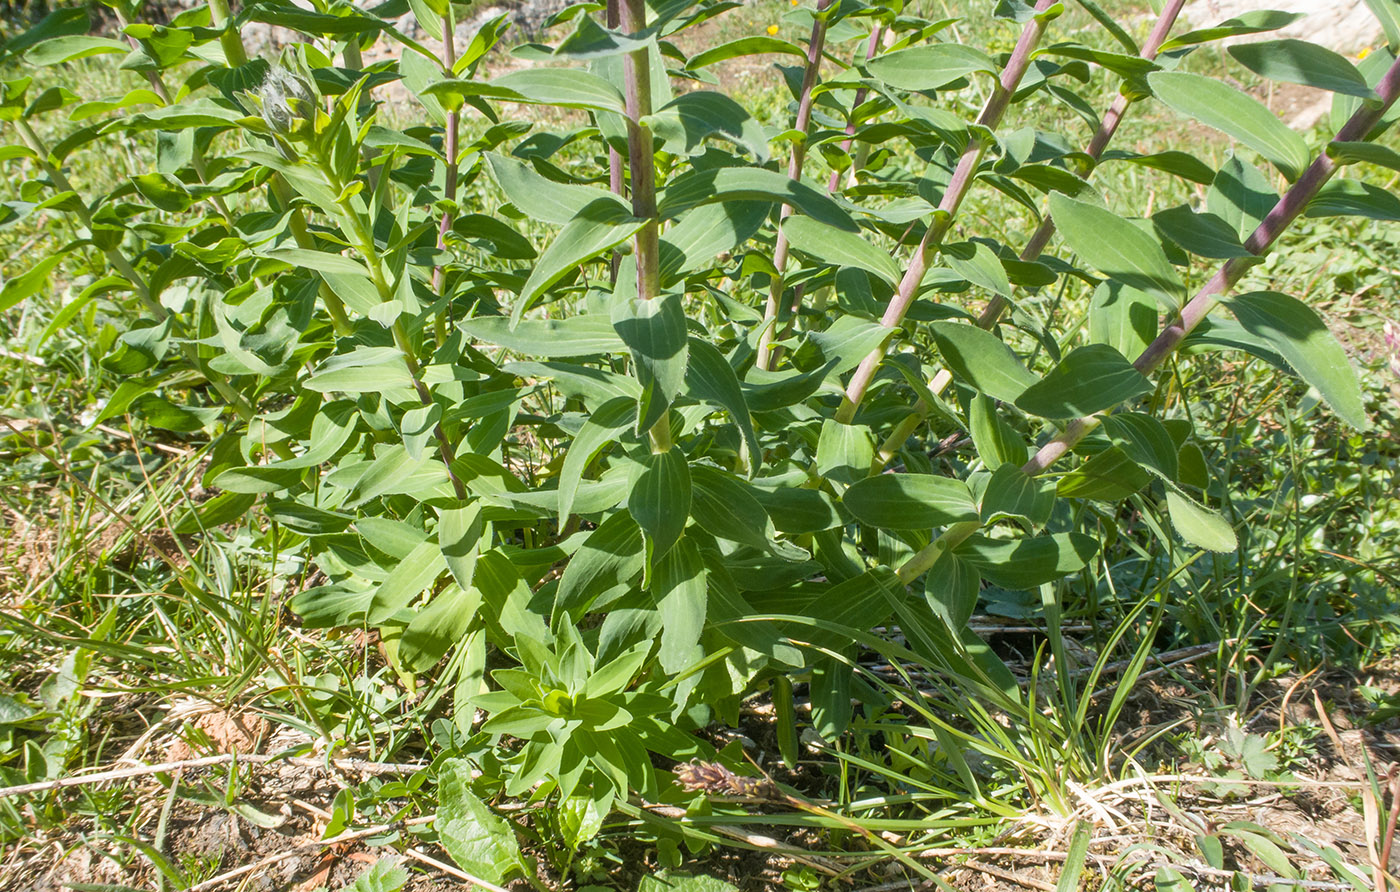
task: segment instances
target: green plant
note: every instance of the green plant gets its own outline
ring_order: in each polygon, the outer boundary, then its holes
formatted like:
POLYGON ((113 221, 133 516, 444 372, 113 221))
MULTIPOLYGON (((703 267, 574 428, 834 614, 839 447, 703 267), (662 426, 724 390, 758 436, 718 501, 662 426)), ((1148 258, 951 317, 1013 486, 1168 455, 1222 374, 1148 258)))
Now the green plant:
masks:
MULTIPOLYGON (((489 76, 504 18, 487 19, 459 52, 454 5, 436 0, 378 7, 256 0, 235 15, 220 1, 151 27, 121 7, 122 38, 92 35, 83 9, 60 9, 4 45, 5 60, 29 73, 0 84, 0 116, 18 138, 3 161, 21 181, 8 225, 60 214, 74 235, 0 287, 0 309, 37 306, 36 353, 64 329, 91 336, 84 359, 121 378, 92 423, 128 419, 134 430, 207 443, 201 483, 218 494, 163 507, 170 530, 219 542, 219 528, 254 512, 262 570, 298 583, 252 598, 224 562, 175 575, 158 608, 178 603, 220 649, 212 662, 192 647, 181 657, 332 746, 353 738, 393 753, 451 707, 446 738, 501 783, 473 792, 466 761, 447 768, 440 836, 458 863, 493 882, 532 874, 510 826, 484 804, 496 792, 551 808, 571 853, 601 831, 609 812, 676 792, 653 765, 712 754, 691 731, 737 714, 741 697, 777 680, 784 757, 795 754, 793 678, 808 686, 813 731, 830 745, 858 728, 890 734, 890 762, 843 753, 845 765, 887 777, 921 764, 920 806, 965 794, 994 813, 1021 806, 1002 784, 1021 784, 1029 801, 1068 813, 1067 779, 1103 778, 1122 764, 1107 752, 1122 701, 1161 631, 1156 617, 1204 564, 1216 586, 1235 586, 1256 554, 1303 553, 1302 499, 1294 499, 1295 536, 1253 549, 1222 446, 1198 422, 1216 353, 1257 357, 1302 379, 1344 424, 1368 426, 1359 380, 1320 313, 1271 287, 1270 253, 1294 222, 1351 215, 1400 220, 1394 196, 1349 171, 1400 167, 1400 156, 1382 144, 1400 88, 1400 64, 1384 50, 1360 63, 1286 39, 1230 50, 1253 76, 1334 91, 1335 138, 1314 148, 1244 91, 1180 67, 1200 45, 1287 24, 1274 12, 1171 38, 1181 0, 1167 0, 1144 41, 1100 7, 1056 3, 1009 0, 976 17, 987 52, 901 4, 840 0, 797 11, 808 45, 768 35, 683 50, 688 34, 731 4, 628 0, 561 11, 550 40, 517 49, 528 67, 489 76), (1108 148, 1129 111, 1150 100, 1224 132, 1240 146, 1217 166, 1178 148, 1148 153, 1108 148), (1054 679, 1024 688, 968 623, 984 600, 1043 621, 1054 679), (798 62, 778 71, 792 98, 773 129, 720 88, 711 66, 763 52, 798 62), (35 83, 40 69, 117 53, 147 84, 109 100, 35 83), (310 670, 276 645, 291 622, 305 629, 361 629, 367 646, 310 670), (74 182, 73 158, 135 140, 143 163, 111 182, 74 182), (274 62, 247 58, 238 29, 249 21, 279 24, 305 36, 274 62), (1083 677, 1060 629, 1070 614, 1103 624, 1099 653, 1083 677), (1124 685, 1091 722, 1096 683, 1121 643, 1130 653, 1124 685), (906 697, 914 722, 852 707, 852 690, 906 697), (1131 183, 1147 174, 1190 201, 1148 214, 1131 183), (61 307, 42 303, 56 269, 92 278, 61 307), (413 102, 404 127, 385 126, 389 83, 413 102), (411 11, 433 48, 396 30, 390 18, 411 11), (964 748, 996 761, 988 794, 964 748), (871 677, 860 661, 871 652, 890 659, 892 678, 871 677), (916 757, 907 737, 936 742, 938 758, 916 757), (990 200, 1004 209, 987 227, 973 209, 990 200)), ((1286 642, 1302 611, 1270 627, 1241 610, 1215 640, 1262 635, 1286 642)), ((1285 429, 1289 480, 1304 474, 1293 419, 1285 429)), ((1400 42, 1393 3, 1380 0, 1392 45, 1400 42)), ((1187 618, 1213 623, 1207 589, 1187 618)), ((47 443, 23 446, 56 466, 47 443)), ((1299 601, 1296 573, 1280 601, 1299 601)))

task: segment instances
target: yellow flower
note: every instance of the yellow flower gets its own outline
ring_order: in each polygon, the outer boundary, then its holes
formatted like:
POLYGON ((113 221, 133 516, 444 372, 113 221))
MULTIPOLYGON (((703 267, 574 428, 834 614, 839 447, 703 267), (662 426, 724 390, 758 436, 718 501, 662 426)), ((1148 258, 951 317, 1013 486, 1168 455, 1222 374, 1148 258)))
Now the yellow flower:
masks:
POLYGON ((1372 51, 1371 47, 1367 47, 1360 51, 1358 55, 1358 60, 1364 60, 1372 51))
POLYGON ((799 4, 799 0, 790 0, 790 5, 796 8, 799 4))
POLYGON ((779 27, 776 23, 768 26, 766 30, 768 35, 772 36, 776 36, 779 32, 779 27))

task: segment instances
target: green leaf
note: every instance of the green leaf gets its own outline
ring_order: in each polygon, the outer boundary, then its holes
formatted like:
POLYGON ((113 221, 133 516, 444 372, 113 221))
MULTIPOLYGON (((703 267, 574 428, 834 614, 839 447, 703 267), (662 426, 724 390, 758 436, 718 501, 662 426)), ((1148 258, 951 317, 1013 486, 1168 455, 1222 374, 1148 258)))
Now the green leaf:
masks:
POLYGON ((1207 550, 1217 552, 1230 552, 1235 550, 1238 544, 1234 530, 1224 517, 1199 503, 1174 486, 1169 486, 1166 495, 1169 515, 1174 529, 1187 542, 1207 550))
POLYGON ((1139 372, 1116 350, 1104 344, 1090 344, 1073 349, 1043 380, 1028 388, 1016 401, 1017 407, 1030 414, 1053 419, 1067 419, 1091 415, 1152 391, 1152 383, 1139 372))
POLYGON ((808 52, 802 47, 791 42, 771 37, 754 36, 742 38, 705 49, 688 60, 685 67, 690 70, 696 70, 723 61, 748 55, 771 54, 783 54, 795 56, 805 60, 808 52))
POLYGON ((1192 254, 1206 258, 1227 260, 1236 257, 1252 256, 1243 246, 1235 228, 1221 218, 1208 212, 1194 213, 1188 205, 1180 205, 1156 213, 1151 218, 1154 226, 1159 233, 1192 254))
POLYGON ((625 113, 625 101, 620 91, 607 80, 586 70, 571 68, 531 68, 507 73, 492 80, 489 85, 513 91, 526 101, 537 104, 579 109, 625 113))
POLYGON ((1310 218, 1319 218, 1335 216, 1355 216, 1386 222, 1400 221, 1400 199, 1388 190, 1356 180, 1347 178, 1337 178, 1327 183, 1307 205, 1304 215, 1310 218))
POLYGON ((446 562, 437 542, 428 539, 418 545, 391 570, 374 594, 374 599, 368 614, 368 622, 377 624, 392 618, 400 610, 406 607, 434 583, 443 570, 447 569, 446 562))
POLYGON ((555 597, 554 612, 555 618, 566 615, 576 622, 598 598, 616 587, 628 584, 642 570, 644 562, 644 548, 642 532, 629 512, 616 512, 605 519, 589 535, 563 571, 555 597))
POLYGON ((348 892, 398 892, 407 884, 409 877, 408 871, 399 864, 396 858, 381 857, 359 875, 348 892))
POLYGON ((1148 469, 1166 480, 1176 480, 1178 468, 1178 450, 1166 427, 1153 416, 1141 413, 1121 412, 1103 418, 1103 431, 1116 446, 1141 467, 1148 469))
POLYGON ((620 244, 640 229, 645 222, 631 216, 631 211, 612 198, 599 198, 585 206, 564 227, 540 256, 513 306, 511 320, 514 325, 549 287, 588 260, 620 244))
POLYGON ((1400 171, 1400 152, 1386 146, 1368 142, 1353 141, 1351 142, 1332 142, 1327 147, 1327 154, 1340 164, 1348 164, 1360 162, 1370 163, 1390 169, 1400 171))
POLYGON ((514 325, 504 316, 481 316, 462 321, 458 327, 470 337, 535 358, 564 358, 619 353, 626 348, 608 317, 600 314, 586 314, 559 319, 523 320, 514 325))
POLYGON ((437 536, 443 557, 453 577, 463 590, 472 589, 478 555, 488 527, 482 516, 480 501, 463 507, 440 510, 437 536))
POLYGON ((1056 485, 1053 480, 1031 477, 1014 464, 1004 463, 995 469, 981 500, 981 514, 984 524, 990 524, 1000 517, 1021 518, 1034 527, 1042 526, 1049 521, 1056 498, 1056 485))
POLYGON ((816 468, 821 476, 842 483, 851 483, 864 478, 869 474, 874 458, 874 442, 870 428, 863 425, 844 424, 829 418, 823 420, 816 453, 816 468))
POLYGON ((976 72, 995 74, 998 69, 991 58, 981 51, 969 46, 955 43, 939 43, 898 50, 875 57, 867 63, 868 70, 887 85, 896 89, 915 91, 936 90, 976 72))
POLYGON ((1229 54, 1251 71, 1270 80, 1287 82, 1371 100, 1379 98, 1356 67, 1344 57, 1320 45, 1294 39, 1278 40, 1237 44, 1228 49, 1229 54))
POLYGON ((1207 193, 1206 210, 1233 226, 1242 242, 1249 237, 1278 202, 1279 197, 1264 174, 1257 168, 1233 156, 1226 162, 1215 176, 1207 193))
POLYGON ((1268 342, 1310 386, 1315 388, 1342 421, 1362 431, 1369 427, 1358 379, 1344 349, 1320 317, 1309 307, 1293 297, 1275 292, 1263 291, 1238 295, 1224 301, 1246 330, 1268 342))
POLYGON ((1070 246, 1086 262, 1112 280, 1134 287, 1154 296, 1166 307, 1176 309, 1185 295, 1185 286, 1157 241, 1147 233, 1107 210, 1054 192, 1050 199, 1050 208, 1057 226, 1070 246))
POLYGON ((646 39, 637 39, 613 30, 602 27, 591 17, 585 14, 578 17, 576 29, 556 47, 553 53, 556 57, 574 59, 593 59, 645 50, 654 41, 646 39))
POLYGON ((692 489, 688 463, 683 452, 677 448, 666 452, 649 454, 639 464, 638 471, 632 479, 627 502, 629 511, 644 535, 648 565, 652 564, 666 554, 679 538, 690 515, 692 489))
POLYGON ((795 248, 823 262, 840 267, 854 267, 870 272, 892 286, 901 278, 901 271, 889 254, 871 244, 865 237, 802 215, 791 215, 783 221, 782 230, 795 248))
POLYGON ((1303 17, 1303 13, 1285 12, 1267 9, 1250 11, 1224 21, 1217 26, 1191 31, 1166 41, 1159 50, 1164 53, 1183 47, 1256 33, 1262 33, 1281 29, 1303 17))
POLYGON ((1004 297, 1011 297, 1011 285, 1005 268, 992 250, 985 244, 978 242, 964 242, 942 246, 942 257, 953 271, 973 284, 1004 297))
POLYGON ((1120 501, 1140 490, 1150 482, 1150 476, 1120 448, 1114 447, 1098 453, 1061 478, 1057 486, 1057 495, 1073 498, 1082 498, 1112 502, 1120 501))
POLYGON ((64 63, 97 55, 130 52, 132 46, 125 41, 114 38, 89 35, 72 35, 60 37, 43 42, 25 54, 25 61, 33 65, 42 66, 64 63))
POLYGON ((67 251, 57 251, 44 257, 35 265, 24 273, 7 279, 0 288, 0 311, 7 310, 51 284, 50 275, 52 271, 67 255, 67 251))
POLYGON ((663 143, 661 150, 684 157, 704 153, 706 138, 718 135, 751 153, 759 165, 767 163, 769 156, 768 139, 762 127, 745 108, 726 95, 715 91, 696 90, 679 96, 643 121, 663 143))
POLYGON ((932 322, 930 327, 947 367, 977 390, 993 398, 1007 402, 1013 402, 1039 379, 1024 366, 1008 346, 993 334, 975 326, 951 321, 932 322))
POLYGON ((713 877, 692 875, 665 873, 643 877, 637 892, 738 892, 736 887, 713 877))
POLYGON ((428 605, 417 612, 402 633, 398 643, 398 661, 408 673, 425 673, 432 669, 455 644, 464 639, 477 617, 481 599, 479 591, 449 584, 443 591, 434 596, 428 605))
POLYGON ((412 379, 404 363, 403 353, 392 347, 360 347, 348 353, 334 355, 325 360, 303 384, 307 389, 324 393, 336 391, 346 393, 382 393, 411 387, 412 379))
POLYGON ((1163 866, 1158 869, 1153 879, 1155 892, 1193 892, 1195 885, 1179 872, 1172 868, 1163 866))
POLYGON ((1098 541, 1093 537, 1078 533, 1058 533, 1056 534, 1009 540, 993 539, 980 535, 970 537, 952 552, 975 568, 992 584, 1012 590, 1030 589, 1078 571, 1098 552, 1098 541))
POLYGON ((685 390, 689 396, 716 406, 727 411, 739 429, 744 442, 745 460, 750 476, 757 472, 762 453, 744 393, 736 373, 719 349, 708 341, 692 336, 689 340, 688 360, 685 372, 685 390))
POLYGON ((698 645, 707 614, 707 573, 698 549, 690 539, 683 538, 656 563, 652 591, 661 619, 661 635, 657 658, 664 672, 675 674, 695 662, 701 654, 698 645))
POLYGON ((1163 171, 1196 183, 1209 184, 1215 176, 1215 171, 1196 156, 1186 152, 1170 150, 1157 153, 1143 154, 1120 150, 1111 150, 1104 153, 1102 161, 1120 161, 1163 171))
POLYGON ((996 405, 992 398, 983 393, 978 393, 970 401, 968 411, 968 429, 979 457, 988 469, 995 470, 1005 464, 1022 465, 1028 460, 1028 451, 1025 439, 998 415, 996 405))
POLYGON ((1366 4, 1381 24, 1389 46, 1393 49, 1400 48, 1400 8, 1394 0, 1365 0, 1366 4))
POLYGON ((442 846, 463 871, 494 883, 503 883, 510 874, 525 870, 517 838, 509 822, 494 813, 471 792, 471 770, 468 761, 454 759, 446 762, 439 774, 438 809, 434 824, 442 846))
POLYGON ((975 612, 979 600, 982 578, 973 566, 952 552, 945 552, 940 555, 925 576, 924 592, 926 601, 935 614, 943 618, 952 629, 965 628, 975 612))
POLYGON ((662 288, 668 288, 688 273, 711 268, 719 254, 732 250, 752 237, 763 226, 770 206, 766 203, 737 201, 698 207, 684 215, 661 234, 659 270, 662 288))
POLYGON ((1139 356, 1155 338, 1159 328, 1159 312, 1155 300, 1136 289, 1110 281, 1100 283, 1091 296, 1088 321, 1090 342, 1109 345, 1124 356, 1139 356))
POLYGON ((592 203, 600 199, 610 199, 626 209, 620 200, 599 188, 582 185, 560 183, 542 176, 526 163, 514 158, 488 152, 484 154, 487 168, 512 204, 528 217, 559 225, 567 224, 592 203))
POLYGON ((886 529, 928 530, 936 526, 979 519, 979 513, 972 495, 966 484, 956 479, 925 474, 887 473, 860 480, 849 487, 843 497, 842 503, 860 522, 886 529))
POLYGON ((579 429, 570 443, 560 472, 558 494, 558 514, 561 529, 572 512, 575 497, 584 472, 597 454, 617 441, 617 435, 633 425, 638 407, 634 399, 619 396, 607 401, 597 408, 579 429))
POLYGON ((669 293, 651 300, 641 299, 617 301, 613 306, 612 321, 615 330, 631 352, 636 375, 643 388, 637 424, 638 433, 644 433, 665 416, 668 407, 685 387, 689 341, 684 308, 679 293, 669 293))
POLYGON ((872 352, 887 341, 895 331, 879 323, 853 315, 842 315, 825 330, 811 332, 808 337, 821 351, 824 358, 835 363, 831 371, 836 374, 842 374, 854 368, 872 352))
POLYGON ((1155 72, 1147 77, 1155 96, 1174 110, 1238 139, 1274 164, 1289 182, 1296 180, 1310 163, 1310 153, 1303 138, 1283 124, 1270 110, 1253 98, 1214 79, 1183 72, 1155 72))
POLYGON ((794 180, 779 172, 753 167, 698 169, 680 175, 668 183, 659 200, 659 215, 664 218, 678 216, 691 209, 702 205, 735 201, 762 201, 788 204, 811 218, 851 233, 859 233, 859 229, 848 213, 821 189, 802 181, 794 180))

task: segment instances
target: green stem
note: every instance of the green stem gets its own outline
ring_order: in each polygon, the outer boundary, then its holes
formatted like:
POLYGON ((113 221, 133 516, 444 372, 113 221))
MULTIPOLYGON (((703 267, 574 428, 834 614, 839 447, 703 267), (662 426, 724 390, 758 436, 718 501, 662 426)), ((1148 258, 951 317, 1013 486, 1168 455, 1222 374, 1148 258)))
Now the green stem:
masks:
POLYGON ((230 67, 238 67, 246 64, 249 60, 240 36, 236 29, 228 26, 232 18, 229 0, 208 0, 213 27, 224 29, 220 36, 220 43, 230 67))

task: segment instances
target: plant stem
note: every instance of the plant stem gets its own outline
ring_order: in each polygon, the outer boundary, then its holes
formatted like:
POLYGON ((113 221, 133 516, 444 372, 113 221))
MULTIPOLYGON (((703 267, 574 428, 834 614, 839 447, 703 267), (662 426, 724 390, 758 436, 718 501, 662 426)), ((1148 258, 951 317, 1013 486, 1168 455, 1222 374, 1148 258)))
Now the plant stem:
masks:
MULTIPOLYGON (((444 142, 445 167, 444 196, 449 203, 456 202, 458 184, 458 168, 457 163, 459 132, 459 112, 450 110, 446 115, 444 142)), ((442 60, 445 69, 450 72, 454 69, 456 60, 455 45, 455 31, 451 3, 442 17, 442 60)), ((450 231, 454 216, 450 209, 444 211, 440 221, 437 245, 439 252, 446 249, 446 235, 450 231)), ((432 289, 439 297, 443 296, 446 271, 440 264, 433 269, 432 289)), ((443 308, 436 318, 436 332, 439 343, 445 342, 447 333, 447 307, 443 308)))
MULTIPOLYGON (((633 216, 645 221, 634 237, 635 255, 637 267, 637 298, 651 301, 660 295, 659 260, 659 226, 657 218, 655 181, 655 155, 651 131, 642 120, 651 114, 651 76, 649 51, 646 47, 624 55, 624 75, 633 216)), ((621 27, 629 34, 641 33, 646 27, 646 0, 620 0, 621 27)), ((669 410, 649 430, 653 452, 668 452, 672 447, 669 410)))
MULTIPOLYGON (((788 177, 795 181, 800 181, 805 159, 812 107, 814 101, 813 92, 819 73, 826 34, 827 20, 823 14, 832 0, 817 0, 817 16, 810 35, 807 62, 799 95, 799 104, 794 129, 798 132, 792 143, 789 160, 788 177)), ((770 369, 776 357, 773 345, 781 302, 785 284, 785 273, 789 252, 789 243, 781 224, 793 211, 792 205, 782 204, 779 216, 779 227, 773 260, 776 271, 771 283, 755 363, 761 369, 770 369)))
MULTIPOLYGON (((872 464, 872 473, 876 473, 889 462, 930 411, 933 405, 921 398, 914 410, 883 443, 872 464)), ((1096 165, 1105 149, 1115 134, 1133 100, 1119 92, 1084 151, 1096 165)), ((1141 58, 1154 60, 1178 17, 1185 0, 1170 0, 1159 16, 1142 49, 1141 58)), ((1054 219, 1047 213, 1018 257, 1025 262, 1036 261, 1057 231, 1054 219)), ((976 324, 987 331, 993 329, 1010 302, 996 294, 979 315, 976 324)), ((952 380, 952 373, 945 368, 938 372, 929 384, 929 391, 938 397, 952 380)), ((1086 181, 1096 167, 1090 167, 1080 174, 1086 181)))
MULTIPOLYGON (((849 153, 854 142, 853 138, 856 131, 855 110, 864 103, 868 95, 868 88, 863 86, 855 92, 851 106, 852 116, 847 125, 846 130, 847 137, 841 144, 842 151, 849 153)), ((865 56, 866 62, 873 58, 884 33, 884 26, 878 23, 872 30, 867 44, 865 56)), ((834 169, 828 182, 828 192, 835 193, 840 186, 841 171, 834 169)), ((864 157, 859 157, 854 160, 847 174, 852 178, 856 172, 864 163, 864 157)), ((868 148, 869 143, 862 143, 862 147, 868 148)))
MULTIPOLYGON (((1256 258, 1233 258, 1225 263, 1134 362, 1134 367, 1145 375, 1155 371, 1205 317, 1227 290, 1232 287, 1254 262, 1256 258)), ((1338 164, 1324 150, 1304 173, 1288 190, 1245 242, 1245 248, 1257 257, 1267 251, 1302 212, 1336 171, 1338 164)), ((1363 141, 1400 96, 1400 61, 1396 61, 1387 71, 1375 88, 1381 100, 1378 105, 1360 108, 1337 134, 1333 142, 1363 141)), ((1061 434, 1045 444, 1022 468, 1027 475, 1036 476, 1047 470, 1086 435, 1100 425, 1105 416, 1101 413, 1071 420, 1061 434)), ((948 550, 971 534, 954 525, 909 560, 899 569, 900 578, 910 580, 917 578, 916 569, 931 567, 938 554, 948 550)))
MULTIPOLYGON (((611 192, 621 197, 625 196, 624 177, 624 162, 621 152, 610 142, 607 147, 608 154, 609 183, 611 192)), ((616 29, 620 26, 620 0, 607 0, 605 15, 607 28, 616 29)), ((615 285, 618 277, 621 259, 621 254, 614 250, 610 259, 610 284, 615 285)))
MULTIPOLYGON (((936 214, 914 254, 903 278, 881 321, 885 327, 893 329, 899 326, 916 298, 928 266, 929 254, 941 244, 974 180, 976 171, 987 148, 986 142, 974 135, 970 135, 968 144, 959 160, 936 214)), ((979 126, 994 130, 999 124, 1027 69, 1046 27, 1046 20, 1038 15, 1027 23, 995 88, 977 120, 979 126)), ((847 424, 851 422, 886 353, 890 339, 886 340, 863 359, 849 382, 842 403, 835 416, 838 422, 847 424)), ((1047 11, 1057 0, 1036 0, 1036 13, 1047 11)))
POLYGON ((246 51, 239 34, 234 28, 228 26, 232 17, 229 0, 208 0, 213 27, 224 29, 220 37, 220 43, 230 67, 240 67, 249 61, 246 51))

